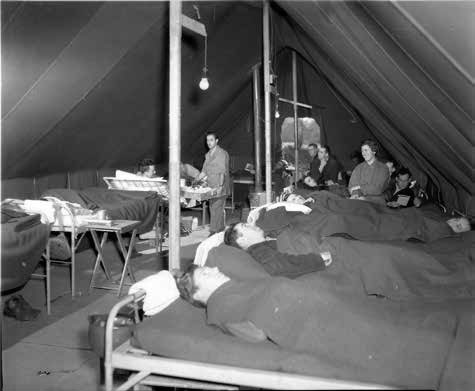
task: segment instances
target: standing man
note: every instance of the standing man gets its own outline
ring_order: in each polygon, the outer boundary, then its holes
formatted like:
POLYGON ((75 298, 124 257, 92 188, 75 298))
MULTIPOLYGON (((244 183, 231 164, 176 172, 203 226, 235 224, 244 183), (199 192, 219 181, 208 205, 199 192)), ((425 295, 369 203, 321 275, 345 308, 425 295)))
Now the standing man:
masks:
POLYGON ((348 188, 351 198, 364 198, 364 199, 376 202, 385 203, 383 192, 387 186, 389 178, 389 172, 387 166, 376 158, 376 155, 378 151, 378 144, 373 140, 368 139, 362 142, 361 147, 361 151, 364 161, 355 167, 352 173, 349 183, 348 188))
POLYGON ((206 154, 202 170, 197 179, 198 180, 206 179, 208 186, 212 188, 219 188, 218 193, 220 196, 209 200, 210 214, 210 235, 224 230, 225 226, 224 221, 224 211, 225 201, 230 192, 229 157, 228 153, 217 144, 219 140, 215 131, 209 131, 206 136, 206 140, 209 150, 206 154))

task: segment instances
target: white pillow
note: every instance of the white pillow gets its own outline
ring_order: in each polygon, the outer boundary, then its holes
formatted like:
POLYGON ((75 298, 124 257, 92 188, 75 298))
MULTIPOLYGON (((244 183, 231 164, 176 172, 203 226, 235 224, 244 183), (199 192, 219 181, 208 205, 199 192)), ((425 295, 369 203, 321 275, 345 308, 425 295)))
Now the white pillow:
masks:
POLYGON ((175 280, 171 273, 167 270, 163 270, 155 274, 147 277, 133 284, 129 289, 129 294, 132 294, 140 290, 144 290, 146 294, 143 305, 144 314, 148 316, 155 315, 167 307, 180 296, 175 280))
POLYGON ((209 251, 213 248, 218 246, 224 242, 224 230, 223 232, 219 232, 209 237, 202 242, 197 248, 195 256, 193 263, 199 266, 204 266, 206 262, 208 255, 209 251))

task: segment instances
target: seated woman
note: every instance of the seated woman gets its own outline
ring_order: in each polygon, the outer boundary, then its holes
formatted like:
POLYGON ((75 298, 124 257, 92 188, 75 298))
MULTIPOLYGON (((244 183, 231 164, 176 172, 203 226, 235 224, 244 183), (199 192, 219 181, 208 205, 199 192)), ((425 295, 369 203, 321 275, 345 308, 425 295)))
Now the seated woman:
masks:
POLYGON ((256 281, 236 282, 216 269, 191 265, 183 275, 176 277, 178 289, 182 298, 197 306, 206 307, 208 323, 249 342, 260 342, 268 339, 280 347, 293 351, 308 353, 322 358, 332 369, 339 368, 343 376, 357 376, 378 381, 409 386, 425 386, 430 388, 437 382, 445 362, 445 357, 449 349, 455 324, 454 319, 447 314, 434 314, 404 311, 397 303, 353 296, 322 289, 316 294, 315 289, 298 281, 280 277, 271 277, 256 281))
POLYGON ((382 194, 388 183, 389 177, 389 171, 385 164, 379 161, 376 157, 378 150, 378 144, 372 140, 365 140, 361 145, 361 152, 365 161, 356 166, 352 173, 349 181, 348 188, 351 198, 361 199, 365 199, 370 201, 383 203, 382 194))

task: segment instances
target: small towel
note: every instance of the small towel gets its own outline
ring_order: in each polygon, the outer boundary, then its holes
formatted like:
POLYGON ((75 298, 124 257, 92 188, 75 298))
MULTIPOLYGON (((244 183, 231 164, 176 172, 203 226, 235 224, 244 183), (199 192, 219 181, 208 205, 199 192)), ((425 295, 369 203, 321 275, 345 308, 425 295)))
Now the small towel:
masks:
POLYGON ((53 203, 49 201, 37 200, 31 200, 27 199, 20 207, 27 213, 36 213, 41 215, 41 222, 45 224, 54 223, 56 216, 56 210, 53 203))
POLYGON ((146 316, 151 316, 158 313, 167 307, 179 297, 179 292, 174 278, 168 270, 163 270, 155 274, 145 278, 132 285, 129 290, 129 294, 133 294, 139 290, 144 290, 146 294, 143 305, 143 311, 146 316))
POLYGON ((193 264, 203 267, 205 265, 208 255, 209 251, 213 248, 218 246, 224 242, 224 231, 222 232, 218 232, 204 240, 197 248, 193 264))
POLYGON ((305 214, 311 213, 312 209, 305 205, 292 203, 293 202, 274 202, 276 203, 271 203, 263 205, 250 211, 247 221, 250 224, 255 224, 258 219, 261 209, 264 208, 267 210, 271 210, 283 206, 285 207, 286 211, 290 212, 294 211, 297 212, 301 212, 305 214))

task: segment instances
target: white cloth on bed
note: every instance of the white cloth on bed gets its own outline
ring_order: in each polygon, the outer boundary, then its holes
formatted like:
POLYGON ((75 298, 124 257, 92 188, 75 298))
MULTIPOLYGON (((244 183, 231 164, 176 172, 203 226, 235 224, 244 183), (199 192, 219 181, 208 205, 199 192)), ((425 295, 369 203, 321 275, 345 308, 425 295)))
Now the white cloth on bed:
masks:
POLYGON ((155 315, 167 307, 180 296, 175 280, 171 273, 167 270, 163 270, 155 274, 147 277, 137 282, 130 287, 129 294, 132 294, 140 290, 144 290, 146 294, 143 305, 143 310, 145 315, 150 316, 155 315))
POLYGON ((199 266, 204 266, 206 262, 209 251, 213 248, 218 246, 224 242, 224 232, 219 232, 204 240, 197 248, 195 256, 193 263, 199 266))
POLYGON ((284 206, 287 212, 291 212, 292 211, 301 212, 305 214, 311 213, 312 209, 305 205, 288 202, 277 202, 273 203, 269 203, 261 206, 255 209, 251 210, 246 221, 250 224, 255 224, 259 216, 261 210, 264 208, 267 210, 271 210, 280 207, 284 206))

